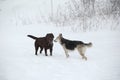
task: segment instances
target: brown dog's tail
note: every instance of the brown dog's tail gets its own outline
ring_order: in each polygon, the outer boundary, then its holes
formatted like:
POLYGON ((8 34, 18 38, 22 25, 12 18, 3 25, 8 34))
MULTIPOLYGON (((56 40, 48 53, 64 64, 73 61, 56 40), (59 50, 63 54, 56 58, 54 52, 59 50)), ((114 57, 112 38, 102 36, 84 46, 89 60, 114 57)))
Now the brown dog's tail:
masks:
POLYGON ((36 40, 37 39, 39 39, 37 37, 30 35, 26 35, 29 37, 36 40))

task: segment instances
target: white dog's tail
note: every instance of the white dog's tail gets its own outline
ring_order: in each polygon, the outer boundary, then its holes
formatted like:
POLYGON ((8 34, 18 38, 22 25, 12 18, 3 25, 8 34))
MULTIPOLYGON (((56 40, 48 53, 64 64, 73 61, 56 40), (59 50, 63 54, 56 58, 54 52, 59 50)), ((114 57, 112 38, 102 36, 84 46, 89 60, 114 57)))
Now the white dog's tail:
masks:
POLYGON ((92 43, 90 42, 91 43, 86 43, 84 44, 88 47, 92 47, 92 43))

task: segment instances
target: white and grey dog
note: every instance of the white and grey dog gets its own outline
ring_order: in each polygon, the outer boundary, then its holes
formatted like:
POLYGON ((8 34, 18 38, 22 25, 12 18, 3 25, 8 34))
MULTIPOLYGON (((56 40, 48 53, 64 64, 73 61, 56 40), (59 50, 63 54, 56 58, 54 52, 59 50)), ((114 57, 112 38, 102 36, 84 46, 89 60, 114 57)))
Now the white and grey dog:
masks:
POLYGON ((79 53, 82 57, 82 59, 83 59, 87 60, 87 56, 86 58, 85 53, 87 47, 92 47, 92 43, 91 42, 89 43, 85 43, 81 41, 74 41, 63 38, 62 34, 58 34, 60 35, 53 41, 58 42, 59 42, 62 46, 65 52, 66 57, 69 57, 68 51, 74 50, 77 49, 79 53))

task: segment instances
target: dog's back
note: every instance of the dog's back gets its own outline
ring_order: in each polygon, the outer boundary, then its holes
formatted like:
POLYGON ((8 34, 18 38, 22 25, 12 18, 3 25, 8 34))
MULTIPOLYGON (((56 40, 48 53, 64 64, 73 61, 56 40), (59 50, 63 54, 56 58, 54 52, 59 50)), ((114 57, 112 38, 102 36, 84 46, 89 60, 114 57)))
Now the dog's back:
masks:
POLYGON ((48 41, 47 43, 46 37, 41 37, 37 39, 36 38, 35 44, 39 46, 44 48, 47 47, 48 41))
POLYGON ((63 46, 64 44, 66 48, 70 50, 74 50, 77 46, 78 45, 85 44, 81 41, 72 41, 67 39, 61 38, 61 43, 63 46))

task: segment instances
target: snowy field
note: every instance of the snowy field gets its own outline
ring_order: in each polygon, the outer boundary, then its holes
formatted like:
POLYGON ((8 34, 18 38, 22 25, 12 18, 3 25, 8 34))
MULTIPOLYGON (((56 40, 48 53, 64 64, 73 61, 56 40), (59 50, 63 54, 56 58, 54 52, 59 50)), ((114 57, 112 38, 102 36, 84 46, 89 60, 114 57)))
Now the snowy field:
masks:
POLYGON ((120 78, 120 32, 118 31, 106 31, 108 30, 94 32, 96 31, 90 32, 72 32, 70 27, 56 27, 55 25, 49 24, 43 24, 45 23, 38 24, 22 25, 14 24, 16 20, 16 19, 13 18, 13 11, 10 10, 15 10, 17 9, 13 9, 14 3, 9 2, 11 1, 9 0, 5 2, 7 3, 11 3, 12 4, 7 5, 9 4, 0 3, 5 5, 0 6, 1 10, 0 11, 0 80, 119 80, 120 78), (69 53, 70 57, 66 58, 64 51, 59 43, 54 43, 53 54, 53 56, 45 56, 44 52, 44 50, 42 54, 38 54, 38 56, 34 56, 34 40, 27 37, 28 34, 30 34, 38 37, 45 36, 45 34, 51 32, 54 34, 55 38, 60 34, 58 33, 62 33, 65 38, 73 40, 78 40, 88 43, 86 42, 91 42, 93 43, 93 47, 88 49, 87 48, 86 55, 88 59, 87 61, 83 60, 81 56, 79 55, 77 51, 74 51, 69 53))
POLYGON ((0 69, 0 80, 41 80, 39 79, 46 80, 50 79, 53 80, 103 80, 119 80, 120 78, 120 62, 119 64, 120 58, 120 33, 118 32, 105 31, 99 32, 73 33, 68 31, 64 28, 58 28, 51 26, 46 25, 42 24, 44 25, 36 25, 19 27, 15 27, 11 26, 11 27, 3 27, 0 33, 1 38, 0 41, 0 69), (59 33, 63 33, 64 37, 69 39, 80 40, 86 42, 91 42, 93 43, 93 47, 88 49, 87 48, 86 55, 88 58, 87 62, 81 58, 77 51, 71 52, 69 53, 70 57, 67 59, 62 48, 58 43, 54 43, 53 56, 50 56, 46 57, 44 53, 40 54, 37 56, 34 55, 34 40, 31 39, 26 36, 30 34, 37 36, 45 36, 48 32, 53 32, 55 36, 56 37, 59 33))

